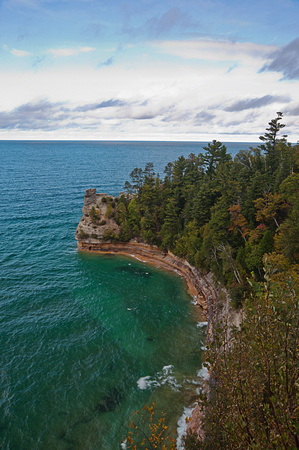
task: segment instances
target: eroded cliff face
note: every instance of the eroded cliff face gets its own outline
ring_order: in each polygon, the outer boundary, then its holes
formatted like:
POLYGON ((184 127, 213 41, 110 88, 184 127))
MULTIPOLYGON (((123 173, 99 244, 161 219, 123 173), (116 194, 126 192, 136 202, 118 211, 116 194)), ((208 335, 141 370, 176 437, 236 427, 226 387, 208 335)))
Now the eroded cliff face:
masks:
MULTIPOLYGON (((105 239, 109 233, 119 234, 119 227, 114 220, 115 204, 118 198, 102 193, 96 193, 96 189, 87 189, 84 198, 84 205, 82 209, 83 215, 76 230, 75 237, 78 241, 81 241, 85 244, 96 244, 105 239)), ((124 194, 122 192, 119 197, 124 194)))
MULTIPOLYGON (((204 273, 170 252, 163 252, 157 247, 146 244, 137 240, 131 240, 127 242, 120 242, 114 239, 120 230, 114 219, 115 204, 122 195, 129 195, 122 193, 117 197, 96 193, 96 189, 87 189, 84 199, 83 215, 76 230, 75 237, 78 242, 78 249, 82 251, 122 254, 131 256, 164 269, 173 271, 185 278, 188 286, 188 291, 201 311, 200 317, 207 322, 207 339, 213 339, 214 330, 219 323, 227 325, 227 334, 232 326, 240 326, 242 319, 242 313, 231 308, 229 295, 225 288, 214 280, 212 273, 204 273)), ((188 428, 201 437, 203 433, 201 421, 202 414, 198 402, 194 407, 191 419, 188 423, 188 428)))
POLYGON ((78 250, 106 253, 124 254, 132 256, 149 263, 154 264, 164 269, 173 271, 184 277, 187 283, 189 292, 193 297, 197 305, 201 308, 203 317, 208 323, 208 335, 211 337, 216 324, 220 322, 230 325, 240 326, 241 315, 230 307, 230 299, 226 289, 214 281, 211 273, 207 274, 192 266, 186 261, 176 256, 170 252, 163 252, 157 247, 146 244, 137 240, 131 240, 128 242, 119 242, 114 239, 119 233, 119 227, 114 219, 115 209, 115 205, 120 197, 127 194, 122 193, 117 197, 109 196, 103 193, 96 193, 96 189, 87 189, 84 199, 84 205, 82 209, 83 215, 76 230, 75 237, 78 242, 78 250))

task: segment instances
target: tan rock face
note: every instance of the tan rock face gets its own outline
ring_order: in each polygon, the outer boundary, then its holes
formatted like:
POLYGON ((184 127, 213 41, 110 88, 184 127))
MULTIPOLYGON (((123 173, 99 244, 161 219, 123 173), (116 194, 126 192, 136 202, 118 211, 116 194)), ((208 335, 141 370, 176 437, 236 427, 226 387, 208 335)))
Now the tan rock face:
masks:
POLYGON ((84 205, 82 209, 83 215, 76 230, 75 237, 77 240, 89 244, 95 244, 104 240, 105 235, 109 232, 117 235, 119 232, 119 227, 114 220, 115 206, 118 198, 110 196, 105 193, 96 193, 96 189, 87 189, 84 198, 84 205))

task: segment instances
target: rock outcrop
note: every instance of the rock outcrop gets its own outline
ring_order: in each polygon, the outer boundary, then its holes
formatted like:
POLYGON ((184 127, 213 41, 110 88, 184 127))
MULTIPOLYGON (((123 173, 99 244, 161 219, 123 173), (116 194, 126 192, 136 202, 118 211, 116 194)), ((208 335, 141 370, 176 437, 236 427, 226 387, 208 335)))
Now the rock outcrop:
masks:
POLYGON ((134 239, 127 242, 121 242, 117 241, 118 236, 120 229, 114 219, 116 204, 123 195, 131 196, 122 192, 118 197, 109 196, 104 193, 96 193, 96 189, 87 189, 84 199, 84 205, 82 209, 83 215, 76 230, 75 237, 78 242, 78 249, 81 250, 105 253, 126 254, 152 264, 154 264, 164 269, 173 271, 184 277, 187 283, 189 292, 196 301, 196 304, 202 308, 203 318, 208 321, 208 331, 211 336, 215 324, 221 321, 233 325, 239 326, 241 318, 237 311, 233 310, 230 305, 230 300, 227 291, 219 284, 214 281, 211 273, 205 274, 198 269, 192 266, 185 260, 176 256, 170 252, 162 252, 158 247, 149 245, 134 239))
MULTIPOLYGON (((96 189, 87 189, 84 198, 84 205, 82 209, 83 215, 76 230, 75 238, 79 241, 90 244, 95 244, 109 237, 108 235, 112 233, 117 234, 119 233, 119 228, 114 219, 115 203, 118 198, 102 193, 96 193, 96 189)), ((126 194, 121 193, 119 197, 126 194)))

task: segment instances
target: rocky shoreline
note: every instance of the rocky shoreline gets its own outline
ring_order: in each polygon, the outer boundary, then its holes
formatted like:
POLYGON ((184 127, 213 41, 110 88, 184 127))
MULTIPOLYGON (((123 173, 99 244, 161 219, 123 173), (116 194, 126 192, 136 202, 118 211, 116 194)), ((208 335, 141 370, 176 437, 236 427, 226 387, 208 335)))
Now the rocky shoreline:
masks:
MULTIPOLYGON (((233 326, 239 327, 242 320, 242 315, 231 307, 229 294, 220 284, 215 282, 211 273, 206 274, 190 264, 185 260, 169 252, 163 252, 158 247, 149 245, 134 239, 127 242, 114 241, 103 239, 108 232, 119 233, 119 227, 109 213, 109 205, 114 203, 117 198, 103 194, 97 194, 95 189, 87 189, 84 199, 83 215, 76 230, 77 247, 79 251, 95 252, 105 254, 117 254, 130 256, 158 267, 178 274, 186 280, 189 294, 194 298, 196 304, 200 309, 201 320, 207 321, 207 339, 213 339, 213 333, 217 324, 224 323, 228 326, 228 330, 233 326)), ((198 435, 202 435, 201 422, 202 414, 198 404, 196 404, 187 428, 198 435)), ((119 197, 125 194, 121 193, 119 197)))
POLYGON ((158 247, 152 246, 132 240, 128 242, 112 243, 110 242, 93 244, 78 240, 78 249, 81 251, 87 251, 100 253, 125 255, 133 257, 147 263, 152 264, 160 268, 177 273, 186 280, 188 288, 188 292, 194 299, 196 304, 202 309, 203 317, 206 321, 207 315, 208 305, 215 297, 215 293, 213 289, 205 279, 204 275, 200 274, 197 268, 191 266, 188 262, 174 255, 170 252, 161 252, 158 247))

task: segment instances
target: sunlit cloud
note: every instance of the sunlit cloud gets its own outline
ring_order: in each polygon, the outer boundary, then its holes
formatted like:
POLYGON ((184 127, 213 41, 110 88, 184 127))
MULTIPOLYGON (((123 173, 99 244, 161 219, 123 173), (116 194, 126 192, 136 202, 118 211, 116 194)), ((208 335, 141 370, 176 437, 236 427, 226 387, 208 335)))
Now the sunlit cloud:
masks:
POLYGON ((95 50, 95 48, 89 47, 80 47, 76 48, 66 48, 52 49, 48 49, 47 52, 48 53, 56 57, 65 57, 77 55, 80 53, 87 53, 95 50))
POLYGON ((9 52, 12 54, 17 57, 26 57, 31 55, 31 53, 27 51, 23 50, 15 49, 13 49, 9 52))
POLYGON ((172 55, 178 56, 183 59, 193 59, 211 61, 217 62, 222 61, 236 61, 251 57, 249 58, 259 59, 266 58, 264 57, 276 48, 271 45, 261 45, 249 42, 239 42, 203 40, 186 40, 184 41, 172 41, 156 42, 155 46, 163 52, 172 55))
POLYGON ((202 139, 243 136, 250 140, 254 134, 258 137, 278 110, 284 112, 285 124, 292 124, 286 132, 294 141, 298 141, 299 69, 299 41, 296 18, 299 12, 299 2, 291 0, 287 4, 274 0, 244 2, 219 0, 182 2, 169 0, 160 3, 156 0, 101 2, 86 0, 4 0, 0 3, 1 29, 1 58, 0 83, 2 87, 0 111, 0 138, 15 138, 19 131, 23 137, 33 129, 37 137, 58 136, 79 136, 85 138, 162 139, 202 139))

